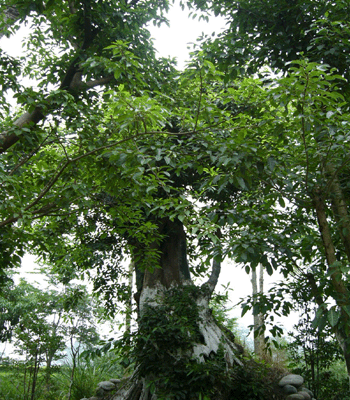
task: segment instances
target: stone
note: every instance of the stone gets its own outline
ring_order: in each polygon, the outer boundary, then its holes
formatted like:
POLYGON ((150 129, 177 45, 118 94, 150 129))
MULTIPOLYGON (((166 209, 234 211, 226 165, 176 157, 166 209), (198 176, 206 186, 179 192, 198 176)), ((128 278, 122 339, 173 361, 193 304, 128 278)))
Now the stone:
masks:
POLYGON ((298 394, 301 394, 303 396, 304 400, 311 400, 311 398, 310 394, 305 391, 299 391, 298 394))
POLYGON ((295 394, 291 394, 286 397, 286 400, 304 400, 304 398, 302 394, 297 393, 295 394))
POLYGON ((302 376, 294 374, 291 374, 284 376, 278 383, 280 387, 282 387, 286 385, 290 385, 294 386, 298 388, 299 387, 303 384, 304 380, 302 376))
POLYGON ((289 394, 293 394, 297 393, 297 390, 295 386, 287 384, 288 385, 283 386, 283 392, 288 395, 289 394))
POLYGON ((119 385, 121 383, 121 379, 115 379, 113 378, 109 380, 111 382, 116 385, 119 385))
POLYGON ((305 392, 309 394, 312 399, 314 396, 312 391, 307 388, 303 387, 302 387, 298 390, 301 392, 305 392))
POLYGON ((103 381, 99 383, 98 382, 98 387, 101 388, 106 391, 110 391, 116 388, 116 385, 110 381, 103 381))

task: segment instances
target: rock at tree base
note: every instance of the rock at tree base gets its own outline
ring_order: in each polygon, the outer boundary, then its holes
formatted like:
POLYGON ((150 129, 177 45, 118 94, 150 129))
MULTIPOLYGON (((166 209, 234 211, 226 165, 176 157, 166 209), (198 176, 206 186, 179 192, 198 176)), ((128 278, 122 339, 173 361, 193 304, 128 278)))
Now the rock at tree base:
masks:
POLYGON ((279 381, 279 386, 282 387, 286 385, 291 385, 296 387, 297 388, 301 386, 303 384, 304 380, 302 376, 294 374, 290 374, 285 376, 279 381))
POLYGON ((302 395, 304 400, 311 400, 311 396, 305 391, 299 391, 298 394, 302 395))
POLYGON ((309 394, 311 399, 312 398, 314 397, 314 396, 312 391, 307 388, 303 387, 301 389, 300 387, 300 392, 305 392, 309 394))
POLYGON ((120 379, 115 379, 111 378, 113 379, 108 380, 117 386, 123 381, 120 379))
POLYGON ((286 400, 304 400, 304 396, 302 394, 298 393, 294 394, 292 394, 287 396, 286 400))
POLYGON ((283 392, 288 395, 291 394, 293 394, 297 393, 297 388, 294 386, 288 384, 283 386, 283 392))
POLYGON ((98 387, 104 390, 104 391, 108 391, 112 390, 116 388, 116 386, 113 382, 109 381, 103 381, 99 383, 98 382, 98 387))
POLYGON ((287 395, 286 400, 313 400, 313 394, 308 388, 302 387, 304 380, 302 376, 294 374, 290 374, 285 376, 279 381, 278 386, 282 389, 283 393, 287 395))

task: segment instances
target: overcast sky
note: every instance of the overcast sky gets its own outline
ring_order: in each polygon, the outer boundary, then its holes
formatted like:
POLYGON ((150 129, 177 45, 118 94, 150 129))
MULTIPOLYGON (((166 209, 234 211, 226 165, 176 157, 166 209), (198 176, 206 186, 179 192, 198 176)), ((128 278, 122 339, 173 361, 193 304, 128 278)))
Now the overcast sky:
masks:
POLYGON ((199 21, 198 17, 194 19, 189 16, 189 10, 185 9, 183 12, 178 2, 171 7, 168 16, 170 23, 170 28, 164 24, 159 28, 150 24, 149 29, 154 38, 154 43, 159 56, 168 57, 168 56, 177 58, 179 68, 183 68, 185 66, 185 62, 189 60, 189 52, 193 50, 193 43, 196 43, 196 39, 203 34, 210 35, 214 32, 217 34, 221 32, 225 27, 225 19, 221 17, 210 17, 208 22, 203 20, 199 21))

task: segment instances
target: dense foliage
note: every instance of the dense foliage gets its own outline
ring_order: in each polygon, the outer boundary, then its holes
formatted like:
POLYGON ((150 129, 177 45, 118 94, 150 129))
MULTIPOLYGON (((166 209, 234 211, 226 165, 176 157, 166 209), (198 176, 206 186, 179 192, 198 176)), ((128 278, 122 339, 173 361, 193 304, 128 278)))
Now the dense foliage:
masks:
MULTIPOLYGON (((209 38, 193 51, 191 62, 184 71, 178 71, 172 60, 157 59, 146 24, 163 24, 170 3, 149 0, 63 1, 0 1, 0 33, 11 36, 25 21, 31 24, 30 35, 25 39, 24 56, 13 59, 1 51, 0 58, 1 78, 0 191, 0 283, 6 287, 11 269, 19 265, 25 251, 36 254, 65 285, 76 277, 90 277, 111 315, 120 301, 130 299, 130 291, 125 282, 129 272, 124 266, 127 257, 132 257, 137 277, 137 303, 145 287, 183 283, 190 275, 203 276, 208 272, 210 261, 215 260, 207 287, 215 287, 221 261, 227 256, 245 267, 248 272, 261 264, 270 275, 276 269, 295 282, 295 286, 281 285, 254 302, 254 312, 288 314, 292 303, 285 296, 302 292, 318 306, 312 327, 322 330, 326 325, 336 339, 350 372, 350 297, 349 266, 350 260, 349 175, 349 5, 347 1, 259 1, 251 0, 206 2, 194 0, 185 2, 204 14, 210 12, 227 17, 227 29, 216 39, 209 38), (10 94, 18 104, 14 107, 6 101, 10 94)), ((6 326, 0 336, 7 339, 12 332, 6 326)), ((19 324, 18 315, 13 311, 11 323, 19 324)), ((271 316, 272 332, 280 332, 271 316)), ((244 312, 251 308, 252 303, 244 305, 244 312)), ((158 319, 152 329, 159 329, 158 319)))

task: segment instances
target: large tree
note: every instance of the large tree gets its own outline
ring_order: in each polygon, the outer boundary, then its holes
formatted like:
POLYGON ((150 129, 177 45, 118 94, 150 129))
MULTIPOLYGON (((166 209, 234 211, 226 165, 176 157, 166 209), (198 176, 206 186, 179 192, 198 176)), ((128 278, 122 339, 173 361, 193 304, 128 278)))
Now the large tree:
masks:
MULTIPOLYGON (((261 172, 257 167, 248 172, 253 156, 248 145, 237 146, 231 133, 233 119, 246 104, 246 100, 232 104, 232 92, 227 92, 221 76, 210 63, 199 56, 185 73, 179 74, 169 60, 156 60, 148 31, 143 26, 150 21, 159 23, 167 3, 147 1, 84 1, 2 3, 2 28, 8 34, 15 31, 23 22, 30 21, 32 28, 26 43, 25 58, 13 59, 3 54, 3 91, 12 90, 20 108, 12 109, 3 96, 3 127, 0 138, 1 166, 1 269, 5 278, 6 269, 18 265, 25 250, 38 254, 66 283, 78 275, 88 274, 94 279, 95 291, 102 293, 112 313, 115 301, 130 293, 121 278, 127 274, 121 262, 130 254, 136 271, 138 291, 136 297, 140 320, 141 333, 137 341, 138 356, 136 372, 128 387, 121 389, 121 399, 150 398, 157 393, 194 396, 203 395, 214 390, 206 379, 206 372, 184 389, 183 376, 195 372, 196 365, 217 357, 219 364, 242 365, 231 337, 215 323, 208 306, 219 275, 221 262, 225 254, 222 229, 226 224, 229 198, 246 189, 248 182, 253 182, 261 172), (198 275, 206 271, 211 261, 212 267, 207 282, 196 289, 191 279, 191 272, 198 275), (22 75, 35 79, 35 86, 21 86, 18 79, 22 75), (164 337, 171 340, 177 338, 171 349, 164 350, 164 337), (8 9, 16 6, 16 18, 8 20, 8 9), (179 366, 164 374, 163 367, 179 366), (177 373, 176 379, 165 376, 172 371, 177 373), (170 298, 177 298, 176 304, 167 302, 170 298), (162 351, 154 353, 162 345, 162 351)), ((240 123, 245 130, 247 116, 240 123)), ((212 379, 218 383, 221 377, 212 375, 212 379)))
MULTIPOLYGON (((15 112, 4 102, 1 142, 1 265, 3 269, 16 264, 26 249, 37 254, 66 282, 79 275, 89 275, 94 281, 94 290, 102 294, 111 313, 117 300, 130 299, 125 277, 129 274, 122 261, 131 256, 136 273, 140 334, 136 341, 136 370, 132 378, 115 398, 149 399, 171 394, 178 397, 197 398, 215 392, 233 396, 237 387, 219 385, 227 365, 242 365, 230 334, 215 323, 208 306, 219 275, 221 262, 227 255, 251 269, 261 264, 269 274, 278 267, 287 274, 304 263, 311 265, 306 276, 324 310, 325 304, 312 268, 327 282, 340 310, 332 308, 328 314, 348 358, 348 295, 344 274, 347 263, 335 264, 336 251, 330 246, 326 207, 334 217, 331 229, 341 229, 339 244, 340 261, 346 258, 347 217, 341 193, 347 188, 335 178, 346 172, 347 148, 342 139, 348 135, 348 111, 343 101, 347 94, 346 63, 335 65, 341 74, 337 76, 323 65, 327 52, 316 58, 324 34, 317 28, 321 17, 338 42, 337 50, 343 55, 344 35, 335 22, 341 10, 332 4, 328 14, 294 2, 295 7, 286 5, 277 14, 278 2, 262 6, 260 2, 198 2, 201 7, 225 13, 232 23, 219 41, 205 44, 205 51, 196 52, 189 67, 180 74, 169 60, 157 59, 144 26, 148 21, 161 22, 168 3, 145 1, 87 1, 16 3, 18 19, 3 18, 3 28, 15 30, 28 17, 33 25, 25 59, 15 60, 3 55, 3 89, 14 90, 17 101, 27 112, 15 112), (258 71, 265 64, 289 74, 278 82, 273 75, 264 75, 264 80, 243 77, 244 73, 258 71), (20 73, 36 79, 37 88, 21 87, 15 75, 20 73), (290 68, 285 63, 299 57, 298 51, 310 52, 311 61, 300 60, 290 68), (284 28, 292 46, 277 51, 284 28), (274 16, 275 37, 270 38, 265 15, 274 16), (207 273, 206 282, 198 287, 193 284, 193 276, 207 273), (285 14, 296 35, 290 35, 286 23, 277 25, 285 14), (302 10, 304 14, 303 24, 293 22, 302 10), (321 229, 321 238, 315 234, 318 224, 321 229), (323 269, 325 259, 329 269, 323 269)), ((4 11, 14 4, 7 2, 4 11)))

